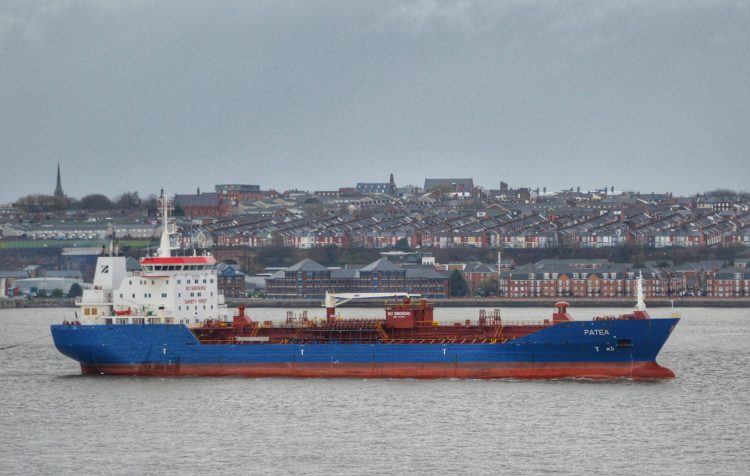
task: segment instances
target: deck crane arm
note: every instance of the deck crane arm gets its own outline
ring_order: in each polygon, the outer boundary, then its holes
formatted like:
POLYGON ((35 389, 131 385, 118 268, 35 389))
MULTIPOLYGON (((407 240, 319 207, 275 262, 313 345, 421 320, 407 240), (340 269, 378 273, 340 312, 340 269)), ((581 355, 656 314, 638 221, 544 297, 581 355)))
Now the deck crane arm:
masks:
POLYGON ((404 297, 408 298, 421 296, 418 294, 411 294, 402 292, 382 293, 334 293, 326 290, 324 305, 326 308, 326 317, 330 320, 334 318, 336 306, 357 299, 382 298, 395 298, 404 297))

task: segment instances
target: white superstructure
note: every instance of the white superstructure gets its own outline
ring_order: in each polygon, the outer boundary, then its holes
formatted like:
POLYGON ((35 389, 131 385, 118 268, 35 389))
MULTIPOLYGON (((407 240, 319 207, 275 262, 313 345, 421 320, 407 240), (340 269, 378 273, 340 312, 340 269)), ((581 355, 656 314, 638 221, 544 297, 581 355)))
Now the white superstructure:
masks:
POLYGON ((82 324, 147 324, 170 323, 198 324, 207 319, 226 320, 227 316, 223 295, 219 294, 215 259, 211 255, 174 256, 173 251, 177 249, 173 238, 176 233, 174 225, 169 217, 170 199, 162 196, 162 217, 163 229, 159 248, 156 255, 141 259, 141 272, 126 273, 126 258, 119 253, 115 245, 111 245, 108 251, 98 258, 95 277, 92 289, 85 290, 80 303, 82 310, 82 324))

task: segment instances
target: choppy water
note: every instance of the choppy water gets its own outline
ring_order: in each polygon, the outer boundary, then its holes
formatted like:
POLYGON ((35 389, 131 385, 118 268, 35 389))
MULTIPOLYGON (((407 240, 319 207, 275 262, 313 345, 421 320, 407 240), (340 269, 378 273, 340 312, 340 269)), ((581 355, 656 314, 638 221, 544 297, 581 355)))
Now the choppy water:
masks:
MULTIPOLYGON (((469 474, 747 474, 750 467, 750 309, 685 309, 683 319, 661 353, 659 363, 676 371, 677 379, 663 382, 521 381, 310 380, 219 378, 133 378, 80 376, 78 365, 55 351, 50 337, 0 352, 0 468, 1 474, 297 474, 469 474)), ((0 348, 49 333, 48 324, 72 317, 72 309, 0 310, 0 348)), ((438 320, 477 318, 477 309, 436 310, 438 320)), ((505 312, 505 318, 537 318, 550 314, 548 309, 512 309, 505 312)), ((284 314, 281 310, 251 310, 255 318, 267 319, 284 314)), ((607 310, 573 309, 574 317, 585 318, 607 310)), ((354 316, 378 314, 377 310, 353 309, 345 313, 354 316)))

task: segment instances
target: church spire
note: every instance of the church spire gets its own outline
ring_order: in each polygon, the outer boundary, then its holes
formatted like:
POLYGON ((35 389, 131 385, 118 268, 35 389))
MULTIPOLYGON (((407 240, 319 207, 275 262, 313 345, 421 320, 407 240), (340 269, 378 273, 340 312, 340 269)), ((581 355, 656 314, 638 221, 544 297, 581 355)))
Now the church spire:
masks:
POLYGON ((64 197, 64 193, 61 184, 61 183, 60 165, 58 161, 57 172, 57 180, 56 187, 54 192, 54 196, 57 197, 64 197))

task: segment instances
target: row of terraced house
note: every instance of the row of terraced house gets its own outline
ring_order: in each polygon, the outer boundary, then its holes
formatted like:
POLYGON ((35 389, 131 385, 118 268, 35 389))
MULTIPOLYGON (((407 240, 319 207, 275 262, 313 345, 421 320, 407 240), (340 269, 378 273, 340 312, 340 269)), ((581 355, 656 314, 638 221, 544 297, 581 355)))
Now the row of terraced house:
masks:
MULTIPOLYGON (((560 246, 579 248, 597 248, 633 244, 658 248, 673 247, 750 245, 750 212, 735 217, 711 213, 696 217, 682 210, 664 215, 641 212, 626 216, 621 213, 605 212, 595 216, 544 216, 538 213, 523 216, 513 211, 492 216, 470 211, 403 214, 377 214, 360 217, 339 216, 323 219, 276 217, 245 219, 239 217, 202 225, 183 223, 183 245, 187 247, 238 246, 257 247, 280 246, 304 249, 329 246, 344 248, 358 247, 380 249, 392 248, 403 239, 413 249, 481 248, 501 249, 554 248, 560 246)), ((88 239, 101 240, 114 235, 121 238, 152 238, 159 235, 159 226, 151 222, 120 222, 77 223, 73 222, 7 223, 0 228, 4 239, 88 239)))
POLYGON ((524 216, 511 212, 491 216, 469 211, 423 214, 377 215, 353 218, 349 217, 335 217, 322 220, 274 218, 244 222, 240 219, 221 222, 206 227, 215 245, 260 247, 276 245, 304 249, 327 246, 374 248, 378 249, 391 248, 402 239, 414 249, 481 248, 502 248, 515 249, 568 247, 591 248, 618 246, 628 243, 659 248, 701 246, 750 245, 750 214, 727 216, 710 213, 696 217, 686 210, 679 210, 665 214, 652 214, 641 212, 628 216, 621 213, 605 212, 592 217, 551 217, 536 213, 524 216))

